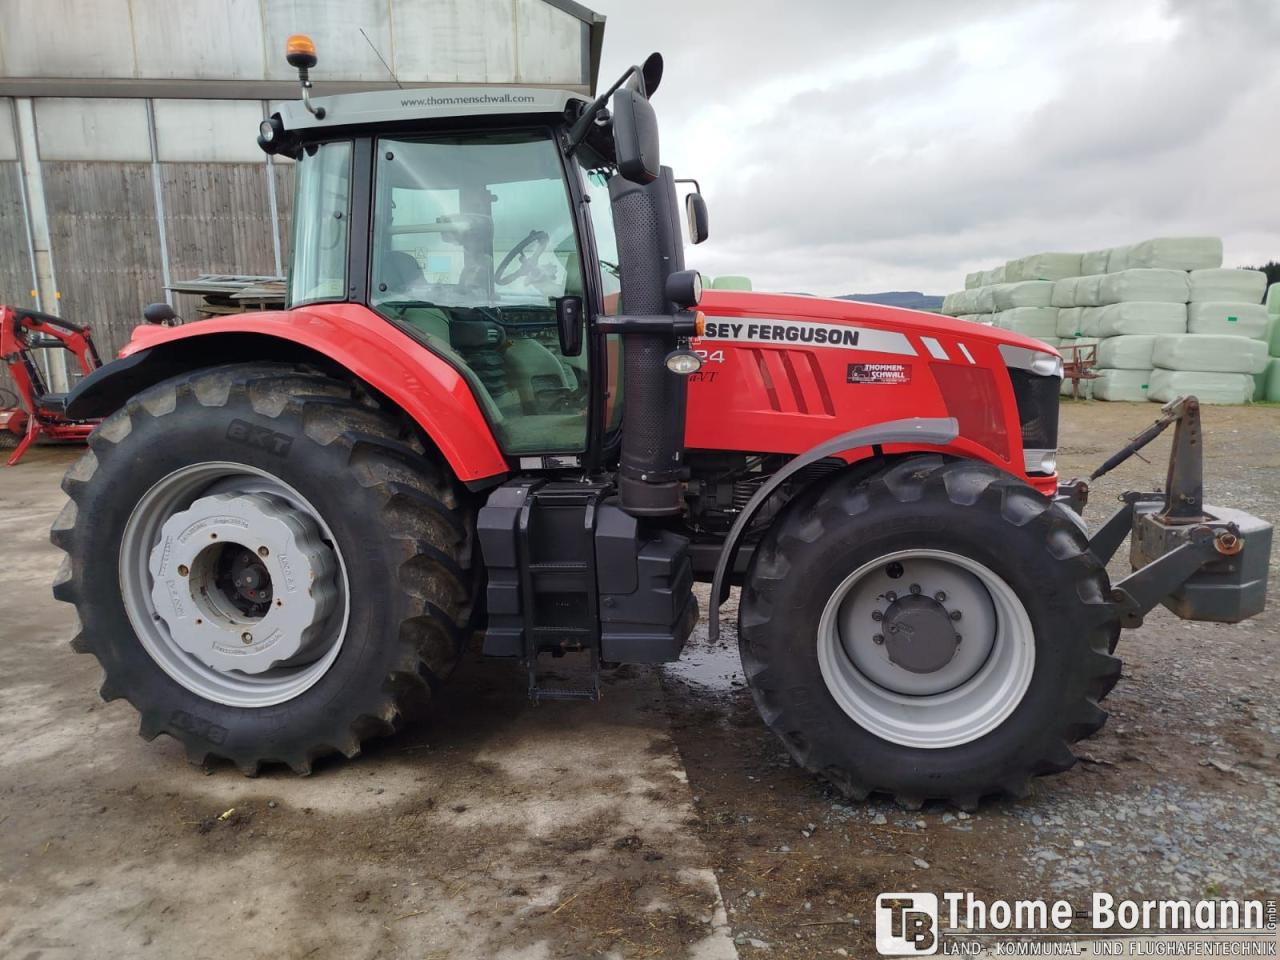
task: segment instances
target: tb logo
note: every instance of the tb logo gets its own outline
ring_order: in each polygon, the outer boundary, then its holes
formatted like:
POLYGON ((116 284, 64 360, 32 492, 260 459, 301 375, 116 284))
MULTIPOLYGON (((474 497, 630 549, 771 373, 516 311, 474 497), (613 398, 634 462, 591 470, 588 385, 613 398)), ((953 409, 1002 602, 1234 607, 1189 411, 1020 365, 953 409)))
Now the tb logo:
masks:
POLYGON ((918 956, 935 954, 938 949, 938 897, 931 893, 884 893, 877 897, 875 910, 876 928, 876 944, 879 954, 887 956, 918 956))

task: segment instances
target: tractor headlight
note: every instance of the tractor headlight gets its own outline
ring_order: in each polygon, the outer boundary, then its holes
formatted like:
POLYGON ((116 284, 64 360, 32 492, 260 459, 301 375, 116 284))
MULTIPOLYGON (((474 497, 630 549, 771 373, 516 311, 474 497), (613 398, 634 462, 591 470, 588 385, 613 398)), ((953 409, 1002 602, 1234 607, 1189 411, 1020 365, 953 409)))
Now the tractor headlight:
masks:
POLYGON ((1029 474, 1036 474, 1051 475, 1056 473, 1056 450, 1036 449, 1024 449, 1024 462, 1025 472, 1029 474))
POLYGON ((275 137, 275 130, 272 121, 268 119, 264 119, 260 124, 259 128, 261 140, 265 143, 271 143, 275 137))

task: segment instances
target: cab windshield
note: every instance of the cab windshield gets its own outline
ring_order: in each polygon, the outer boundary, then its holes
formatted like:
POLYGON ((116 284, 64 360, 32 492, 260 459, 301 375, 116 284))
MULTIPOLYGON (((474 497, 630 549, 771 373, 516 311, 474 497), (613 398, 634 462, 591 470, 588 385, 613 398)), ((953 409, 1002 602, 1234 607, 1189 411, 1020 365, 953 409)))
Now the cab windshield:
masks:
POLYGON ((379 140, 377 145, 370 290, 370 304, 379 312, 413 332, 465 374, 507 453, 577 452, 585 448, 588 393, 586 358, 561 355, 554 302, 562 296, 583 297, 582 264, 571 205, 558 150, 547 131, 469 133, 379 140))

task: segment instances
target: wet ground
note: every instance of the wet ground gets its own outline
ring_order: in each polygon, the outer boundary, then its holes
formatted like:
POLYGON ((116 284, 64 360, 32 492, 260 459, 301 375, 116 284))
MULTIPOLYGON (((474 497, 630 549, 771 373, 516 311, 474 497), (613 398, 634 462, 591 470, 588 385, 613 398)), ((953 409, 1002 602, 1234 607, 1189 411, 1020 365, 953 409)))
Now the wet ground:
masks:
MULTIPOLYGON (((607 678, 603 703, 529 706, 516 668, 470 658, 421 727, 371 748, 356 762, 325 764, 308 780, 277 771, 249 781, 225 766, 207 773, 187 765, 173 742, 142 743, 129 705, 99 702, 97 662, 68 650, 75 614, 47 592, 58 559, 46 532, 62 501, 56 482, 75 452, 40 447, 19 467, 0 471, 0 639, 0 957, 505 957, 870 957, 873 897, 888 890, 965 890, 984 897, 1079 896, 1097 889, 1151 896, 1275 896, 1280 889, 1280 619, 1273 611, 1240 626, 1185 624, 1162 611, 1120 641, 1126 673, 1106 703, 1112 719, 1098 736, 1080 745, 1083 764, 1038 784, 1029 800, 987 803, 973 816, 937 807, 908 812, 882 802, 851 803, 798 769, 760 723, 742 681, 731 628, 719 649, 709 649, 701 628, 679 664, 659 669, 623 668, 607 678)), ((1215 501, 1280 519, 1280 409, 1256 407, 1206 409, 1208 487, 1215 501)), ((1085 472, 1154 417, 1155 406, 1091 403, 1064 406, 1062 472, 1085 472)), ((1119 491, 1159 481, 1167 442, 1158 441, 1147 464, 1135 460, 1098 484, 1088 515, 1097 522, 1119 491)))

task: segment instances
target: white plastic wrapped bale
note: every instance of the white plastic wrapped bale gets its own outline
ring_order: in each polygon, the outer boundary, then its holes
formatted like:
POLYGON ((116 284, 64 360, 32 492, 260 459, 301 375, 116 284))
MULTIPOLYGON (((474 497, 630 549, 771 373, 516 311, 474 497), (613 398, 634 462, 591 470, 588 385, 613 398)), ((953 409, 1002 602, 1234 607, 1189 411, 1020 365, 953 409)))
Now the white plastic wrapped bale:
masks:
POLYGON ((1102 339, 1097 348, 1097 367, 1103 369, 1151 370, 1153 366, 1153 349, 1158 339, 1173 339, 1171 338, 1159 338, 1153 335, 1124 335, 1102 339))
POLYGON ((1005 265, 1002 264, 987 271, 987 284, 992 285, 1006 282, 1006 274, 1005 265))
POLYGON ((1082 307, 1077 326, 1077 336, 1095 338, 1100 336, 1099 327, 1102 311, 1102 307, 1082 307))
POLYGON ((1187 271, 1220 267, 1222 263, 1223 247, 1221 238, 1208 236, 1188 237, 1165 237, 1146 240, 1127 248, 1126 267, 1160 268, 1187 271))
POLYGON ((1128 335, 1152 335, 1182 333, 1187 331, 1187 305, 1178 303, 1142 302, 1121 302, 1097 308, 1096 333, 1089 333, 1103 338, 1128 335))
POLYGON ((1075 291, 1076 301, 1075 305, 1083 307, 1094 307, 1100 305, 1100 292, 1101 284, 1106 274, 1098 274, 1078 277, 1075 291))
POLYGON ((1266 289, 1266 274, 1260 271, 1222 268, 1194 270, 1189 273, 1190 300, 1196 302, 1224 302, 1261 303, 1266 289))
POLYGON ((1083 400, 1092 399, 1092 395, 1094 380, 1081 380, 1078 386, 1078 390, 1073 392, 1073 381, 1064 378, 1060 386, 1060 395, 1066 397, 1077 397, 1083 400))
POLYGON ((1275 317, 1271 325, 1268 336, 1269 350, 1270 355, 1274 357, 1280 357, 1280 317, 1275 317))
POLYGON ((1059 347, 1061 341, 1060 338, 1054 337, 1035 337, 1039 342, 1055 349, 1059 347))
POLYGON ((1114 247, 1109 250, 1107 270, 1108 273, 1119 272, 1126 269, 1130 266, 1129 257, 1131 248, 1127 246, 1114 247))
POLYGON ((1050 305, 1060 308, 1070 308, 1076 306, 1076 290, 1080 277, 1070 277, 1054 281, 1050 305))
POLYGON ((1182 371, 1156 369, 1151 373, 1148 399, 1164 403, 1184 395, 1195 395, 1202 404, 1241 404, 1250 402, 1255 390, 1255 382, 1250 374, 1182 371))
POLYGON ((1188 308, 1188 320, 1186 332, 1198 334, 1219 334, 1260 339, 1266 335, 1269 317, 1265 306, 1261 304, 1218 302, 1191 303, 1188 308))
POLYGON ((997 308, 995 301, 995 293, 998 288, 995 286, 983 286, 976 288, 973 292, 976 313, 987 313, 994 312, 997 308))
POLYGON ((1020 282, 1024 279, 1022 269, 1023 259, 1011 259, 1004 264, 1005 282, 1007 283, 1020 282))
POLYGON ((976 271, 966 274, 965 279, 965 289, 973 289, 979 286, 983 283, 983 271, 976 271))
POLYGON ((1155 302, 1186 303, 1189 298, 1188 274, 1180 271, 1146 268, 1132 268, 1102 276, 1099 286, 1098 305, 1104 305, 1125 302, 1155 302))
POLYGON ((938 311, 947 316, 955 316, 959 313, 955 308, 955 304, 956 294, 952 293, 948 293, 943 296, 943 301, 938 311))
POLYGON ((1274 357, 1269 359, 1267 370, 1263 376, 1263 394, 1262 398, 1269 402, 1280 402, 1280 358, 1274 357))
POLYGON ((1280 282, 1270 284, 1267 292, 1266 299, 1266 304, 1270 313, 1274 316, 1280 316, 1280 282))
POLYGON ((1007 310, 1022 307, 1050 307, 1054 282, 1041 280, 1007 283, 990 288, 993 292, 995 308, 999 310, 1007 310))
POLYGON ((1054 280, 1081 275, 1081 253, 1047 252, 1032 255, 1019 260, 1022 280, 1054 280))
POLYGON ((1178 371, 1212 372, 1257 374, 1265 371, 1268 359, 1267 346, 1263 341, 1234 336, 1195 334, 1156 337, 1152 356, 1152 367, 1178 371))
POLYGON ((1036 338, 1057 337, 1057 308, 1047 307, 1018 307, 1001 311, 996 315, 996 326, 1036 338))
POLYGON ((1110 249, 1103 249, 1084 253, 1081 258, 1081 276, 1106 273, 1110 254, 1110 249))
POLYGON ((1060 338, 1074 338, 1081 333, 1080 328, 1081 319, 1084 308, 1078 307, 1059 308, 1057 323, 1057 333, 1060 338))
POLYGON ((1139 402, 1148 400, 1149 389, 1152 371, 1147 370, 1106 369, 1097 371, 1098 375, 1093 381, 1092 397, 1097 400, 1139 402))

